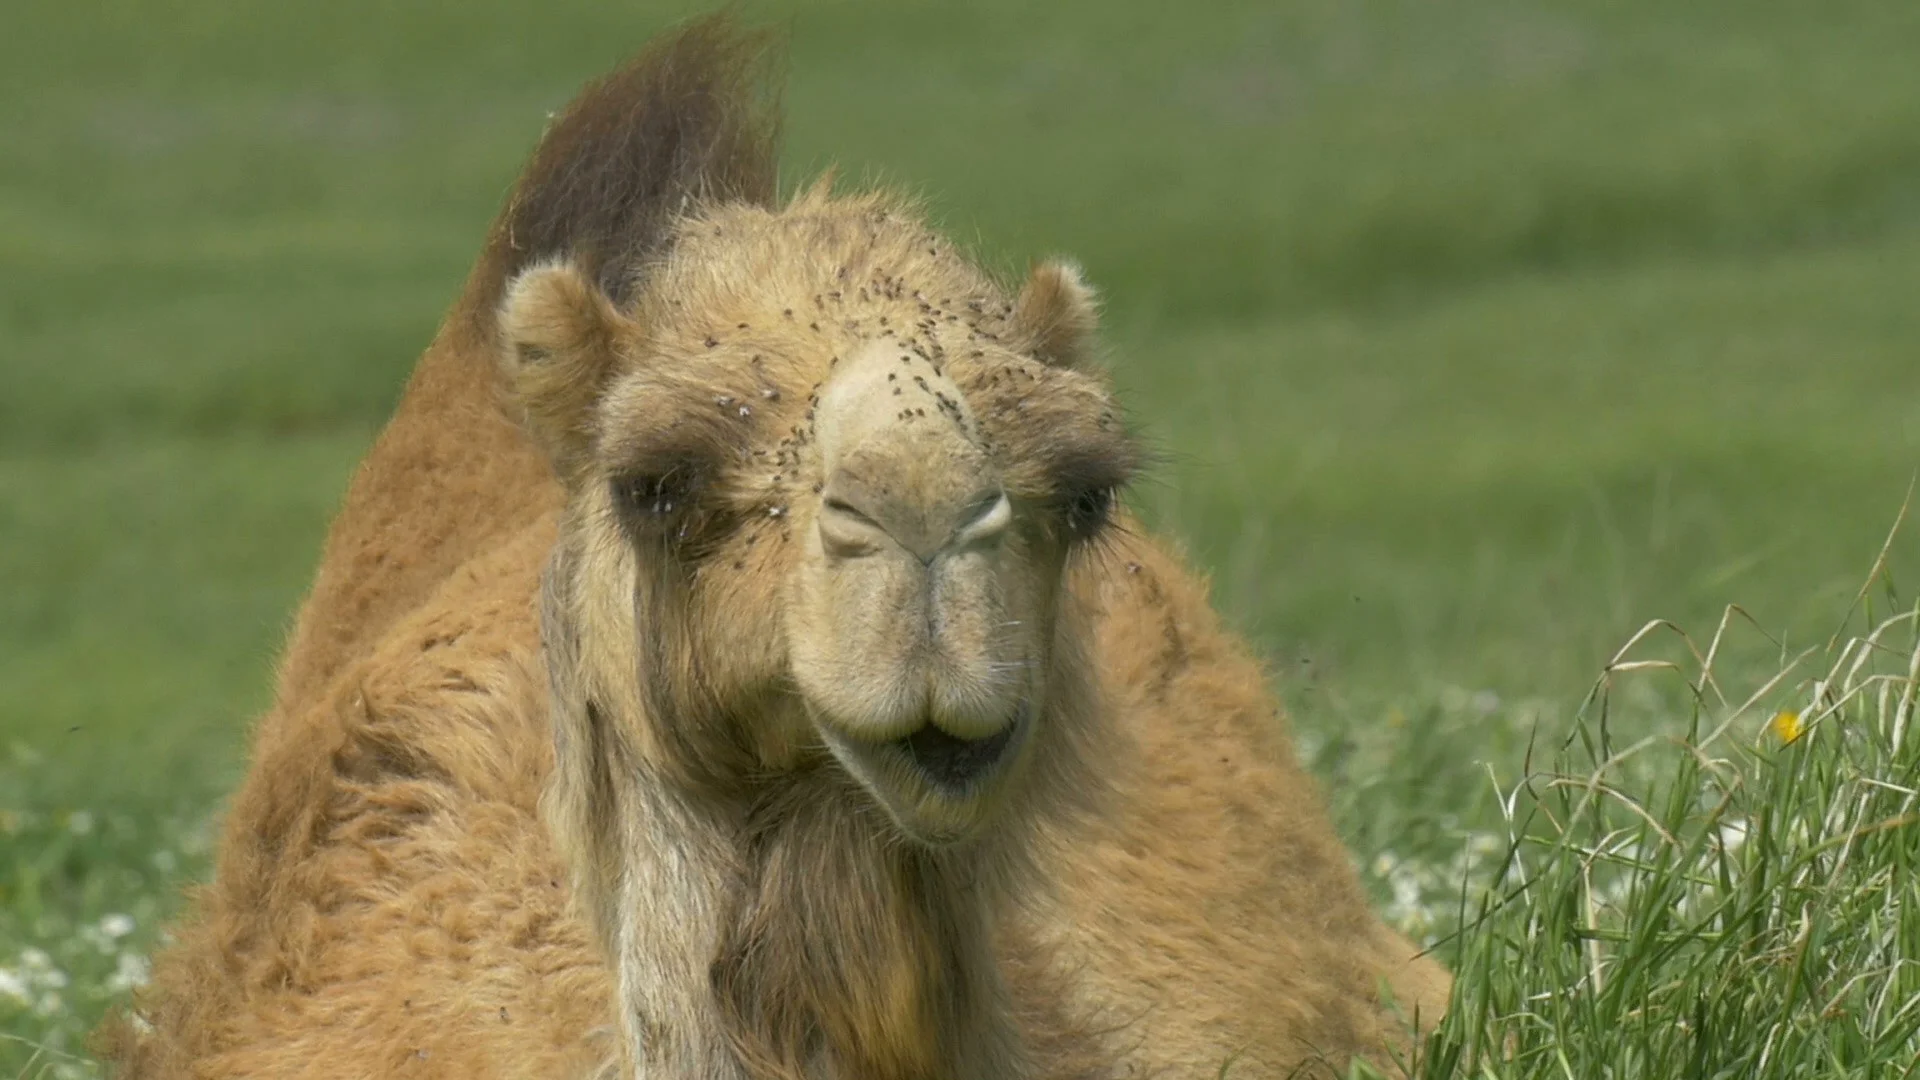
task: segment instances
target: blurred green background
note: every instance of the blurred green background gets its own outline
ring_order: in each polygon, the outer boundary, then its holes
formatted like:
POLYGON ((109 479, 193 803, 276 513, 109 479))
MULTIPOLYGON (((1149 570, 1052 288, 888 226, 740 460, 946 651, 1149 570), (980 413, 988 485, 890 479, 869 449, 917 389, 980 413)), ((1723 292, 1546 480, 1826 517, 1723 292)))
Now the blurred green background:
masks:
MULTIPOLYGON (((1172 5, 1136 0, 867 1, 746 6, 790 31, 788 182, 826 167, 927 194, 939 221, 996 267, 1059 251, 1079 256, 1107 297, 1111 366, 1165 463, 1136 502, 1213 574, 1217 604, 1262 648, 1358 856, 1443 859, 1485 816, 1486 765, 1511 776, 1536 726, 1561 724, 1617 645, 1649 618, 1668 617, 1705 637, 1731 601, 1755 618, 1730 654, 1756 671, 1835 628, 1899 511, 1920 456, 1920 14, 1912 0, 1551 0, 1278 0, 1172 5)), ((9 2, 0 39, 0 1028, 0 1059, 69 1068, 80 1030, 130 984, 183 882, 205 872, 205 820, 241 768, 249 716, 266 700, 273 658, 343 487, 475 254, 484 229, 550 110, 691 5, 565 1, 9 2)), ((1896 583, 1920 566, 1911 540, 1892 549, 1896 583)))

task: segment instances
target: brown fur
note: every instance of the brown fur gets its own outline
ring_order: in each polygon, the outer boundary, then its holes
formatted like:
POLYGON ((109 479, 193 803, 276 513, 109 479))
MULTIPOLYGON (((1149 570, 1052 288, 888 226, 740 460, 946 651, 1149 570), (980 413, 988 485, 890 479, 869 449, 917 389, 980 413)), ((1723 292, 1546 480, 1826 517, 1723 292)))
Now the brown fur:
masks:
POLYGON ((1032 355, 1048 363, 1078 365, 1088 363, 1087 347, 1097 330, 1095 317, 1097 302, 1092 289, 1085 283, 1078 265, 1059 261, 1048 261, 1038 265, 1023 287, 1015 306, 1018 316, 1013 331, 1032 355))
POLYGON ((893 199, 811 192, 777 206, 760 45, 709 19, 682 30, 586 93, 550 130, 337 519, 226 825, 218 868, 131 1018, 105 1035, 121 1075, 144 1078, 272 1076, 962 1078, 1187 1075, 1285 1076, 1305 1062, 1380 1055, 1401 1038, 1379 989, 1430 1021, 1446 998, 1447 976, 1373 917, 1252 659, 1209 610, 1204 585, 1126 518, 1099 526, 1136 459, 1090 355, 1093 296, 1069 266, 1043 264, 1012 299, 893 199), (1021 734, 1000 770, 956 794, 873 757, 928 717, 970 739, 1009 724, 1021 734), (929 593, 936 572, 941 629, 930 645, 894 650, 929 593), (855 466, 893 486, 857 489, 872 517, 827 499, 855 466), (1010 516, 973 525, 978 484, 1005 493, 1010 516), (893 544, 923 534, 949 554, 912 561, 893 544), (929 715, 897 695, 930 677, 929 715), (928 676, 926 647, 952 654, 928 676))

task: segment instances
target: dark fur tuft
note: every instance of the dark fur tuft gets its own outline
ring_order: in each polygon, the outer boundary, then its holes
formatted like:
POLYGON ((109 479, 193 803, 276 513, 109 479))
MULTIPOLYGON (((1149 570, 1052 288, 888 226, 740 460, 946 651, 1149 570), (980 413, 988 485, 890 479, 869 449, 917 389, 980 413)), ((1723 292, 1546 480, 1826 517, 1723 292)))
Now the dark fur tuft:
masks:
POLYGON ((694 20, 654 42, 624 67, 588 86, 549 127, 515 188, 490 240, 490 292, 477 309, 490 315, 505 281, 543 258, 568 257, 618 304, 630 299, 634 269, 656 253, 667 239, 673 219, 700 201, 742 201, 771 205, 775 195, 779 132, 774 35, 742 29, 724 13, 694 20))

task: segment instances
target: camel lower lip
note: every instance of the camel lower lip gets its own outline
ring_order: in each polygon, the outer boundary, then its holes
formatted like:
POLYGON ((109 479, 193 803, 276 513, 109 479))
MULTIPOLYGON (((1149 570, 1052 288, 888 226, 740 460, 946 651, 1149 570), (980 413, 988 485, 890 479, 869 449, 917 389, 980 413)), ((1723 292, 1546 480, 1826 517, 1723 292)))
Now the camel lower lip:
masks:
POLYGON ((890 744, 911 761, 918 770, 939 786, 951 789, 963 787, 997 765, 1012 745, 1018 724, 1010 723, 994 734, 978 739, 963 739, 949 734, 930 724, 890 744))

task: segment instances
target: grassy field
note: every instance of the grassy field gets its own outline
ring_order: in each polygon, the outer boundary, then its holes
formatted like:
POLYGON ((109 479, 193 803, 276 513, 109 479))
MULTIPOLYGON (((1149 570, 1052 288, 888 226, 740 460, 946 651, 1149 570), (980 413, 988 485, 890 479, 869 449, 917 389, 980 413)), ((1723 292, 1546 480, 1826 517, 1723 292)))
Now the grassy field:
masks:
MULTIPOLYGON (((1745 610, 1713 664, 1733 705, 1804 647, 1826 645, 1870 572, 1920 461, 1920 21, 1911 1, 1307 0, 1168 5, 1137 0, 748 6, 791 29, 789 176, 826 166, 926 193, 942 223, 998 266, 1071 251, 1108 295, 1112 368, 1167 463, 1136 501, 1214 574, 1217 602, 1269 655, 1302 741, 1389 916, 1422 937, 1449 933, 1463 892, 1530 874, 1581 918, 1511 904, 1445 957, 1470 972, 1467 1017, 1521 1016, 1535 987, 1504 969, 1596 982, 1588 1006, 1507 1030, 1511 1047, 1568 1046, 1570 1075, 1776 1075, 1899 1075, 1899 1022, 1920 930, 1896 903, 1917 866, 1904 695, 1872 682, 1790 750, 1630 756, 1605 770, 1655 812, 1616 822, 1625 800, 1556 807, 1554 786, 1515 787, 1571 736, 1599 737, 1600 704, 1581 705, 1609 657, 1648 619, 1671 618, 1705 644, 1730 602, 1745 610), (1607 972, 1634 960, 1734 1012, 1638 1011, 1607 972), (1635 922, 1707 886, 1750 907, 1749 934, 1635 922), (1906 809, 1843 800, 1851 816, 1813 813, 1864 776, 1909 791, 1906 809), (1702 1050, 1628 1052, 1638 1029, 1691 1030, 1702 1050), (1875 845, 1835 868, 1822 830, 1871 827, 1875 845), (1788 946, 1825 906, 1825 974, 1788 946), (1783 1049, 1728 1065, 1777 1007, 1783 1049), (1616 850, 1622 826, 1662 828, 1616 850)), ((85 1075, 83 1032, 135 984, 182 887, 207 871, 208 821, 242 765, 247 725, 343 484, 436 323, 547 112, 688 4, 306 1, 266 4, 14 1, 0 37, 0 904, 0 1075, 85 1075)), ((1716 748, 1765 746, 1776 710, 1822 703, 1801 681, 1854 654, 1820 653, 1752 708, 1687 704, 1699 670, 1622 672, 1606 696, 1606 747, 1579 737, 1551 767, 1590 775, 1622 748, 1729 724, 1716 748)), ((1879 612, 1904 610, 1920 551, 1913 531, 1894 541, 1872 591, 1879 612)), ((1687 657, 1677 638, 1657 633, 1634 656, 1687 657)))

